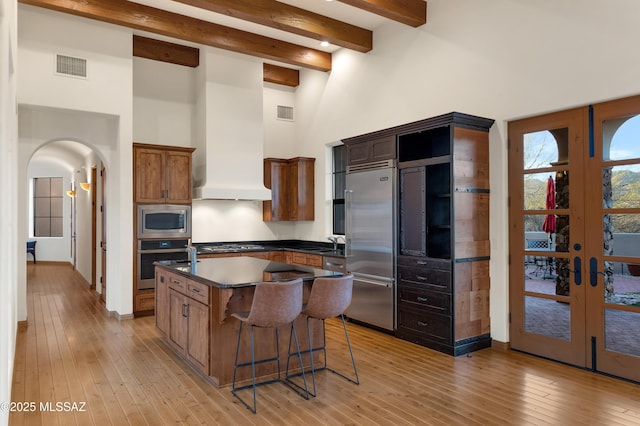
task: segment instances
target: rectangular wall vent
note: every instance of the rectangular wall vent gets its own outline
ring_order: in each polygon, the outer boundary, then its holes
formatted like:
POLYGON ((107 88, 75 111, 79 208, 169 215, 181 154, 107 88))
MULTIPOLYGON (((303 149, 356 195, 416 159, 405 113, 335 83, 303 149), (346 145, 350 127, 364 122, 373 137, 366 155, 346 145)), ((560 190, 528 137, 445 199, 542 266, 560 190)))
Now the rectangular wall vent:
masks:
POLYGON ((56 73, 59 74, 87 78, 87 60, 85 59, 56 54, 56 73))
POLYGON ((277 105, 277 118, 279 119, 293 121, 293 107, 277 105))

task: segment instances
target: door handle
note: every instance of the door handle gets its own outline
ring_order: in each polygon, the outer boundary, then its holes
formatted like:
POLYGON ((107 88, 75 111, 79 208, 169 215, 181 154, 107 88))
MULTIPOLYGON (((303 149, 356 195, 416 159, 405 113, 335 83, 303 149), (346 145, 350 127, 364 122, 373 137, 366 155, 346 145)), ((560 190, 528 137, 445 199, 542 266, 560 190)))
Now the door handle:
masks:
POLYGON ((598 283, 598 274, 605 276, 606 275, 604 272, 600 272, 596 269, 598 269, 598 263, 596 258, 592 257, 590 260, 590 283, 592 287, 596 287, 598 283))
POLYGON ((572 270, 566 267, 562 269, 572 273, 574 273, 574 280, 576 285, 581 285, 582 280, 581 265, 581 258, 577 256, 574 259, 574 266, 575 270, 572 270))

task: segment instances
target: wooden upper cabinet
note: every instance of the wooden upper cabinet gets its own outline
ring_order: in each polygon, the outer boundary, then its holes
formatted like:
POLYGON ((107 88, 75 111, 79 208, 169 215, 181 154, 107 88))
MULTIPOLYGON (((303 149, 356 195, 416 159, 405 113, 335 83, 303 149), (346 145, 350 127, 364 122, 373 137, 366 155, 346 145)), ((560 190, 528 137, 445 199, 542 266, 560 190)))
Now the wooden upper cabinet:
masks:
POLYGON ((297 157, 289 159, 268 158, 264 160, 264 185, 272 191, 272 199, 263 202, 263 221, 272 221, 314 220, 314 158, 297 157))
POLYGON ((192 162, 191 155, 195 148, 188 148, 141 144, 134 144, 134 203, 153 203, 188 204, 192 202, 192 162))
POLYGON ((345 142, 347 145, 347 151, 348 165, 357 165, 396 158, 396 139, 395 134, 375 138, 368 140, 353 140, 353 142, 345 142))

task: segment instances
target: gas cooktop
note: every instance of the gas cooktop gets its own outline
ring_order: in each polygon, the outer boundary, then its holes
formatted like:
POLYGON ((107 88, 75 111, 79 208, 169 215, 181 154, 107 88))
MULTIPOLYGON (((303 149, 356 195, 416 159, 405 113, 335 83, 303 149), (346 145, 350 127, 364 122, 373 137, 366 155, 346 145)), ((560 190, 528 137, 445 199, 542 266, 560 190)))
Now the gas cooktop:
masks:
POLYGON ((248 251, 263 250, 264 248, 263 246, 255 244, 218 244, 220 245, 202 246, 199 247, 200 250, 206 252, 227 252, 244 251, 248 251))

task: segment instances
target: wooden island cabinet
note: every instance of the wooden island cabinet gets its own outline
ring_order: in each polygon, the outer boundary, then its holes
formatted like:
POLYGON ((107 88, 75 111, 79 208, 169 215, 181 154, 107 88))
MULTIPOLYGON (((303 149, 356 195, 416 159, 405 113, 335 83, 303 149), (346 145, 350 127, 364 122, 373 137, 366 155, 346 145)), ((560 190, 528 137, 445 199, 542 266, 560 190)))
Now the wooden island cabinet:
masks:
MULTIPOLYGON (((217 386, 230 385, 233 379, 235 352, 240 322, 231 316, 233 312, 250 311, 256 282, 298 278, 302 278, 304 283, 304 301, 308 297, 314 278, 342 274, 323 270, 286 264, 245 256, 201 258, 195 271, 191 274, 190 267, 170 264, 156 266, 156 327, 165 343, 189 365, 217 386)), ((281 365, 286 365, 289 340, 289 328, 285 326, 279 330, 280 358, 281 365)), ((273 330, 259 329, 255 330, 256 340, 266 347, 275 348, 273 330)), ((306 321, 301 315, 295 322, 302 350, 308 349, 306 335, 306 321)), ((256 377, 273 375, 277 370, 274 363, 256 365, 256 377)), ((323 341, 322 324, 312 322, 312 334, 314 341, 323 341)), ((246 356, 250 354, 248 333, 243 333, 240 350, 246 356)), ((250 369, 239 369, 238 381, 250 379, 250 369)), ((300 366, 293 364, 294 371, 300 366)))

